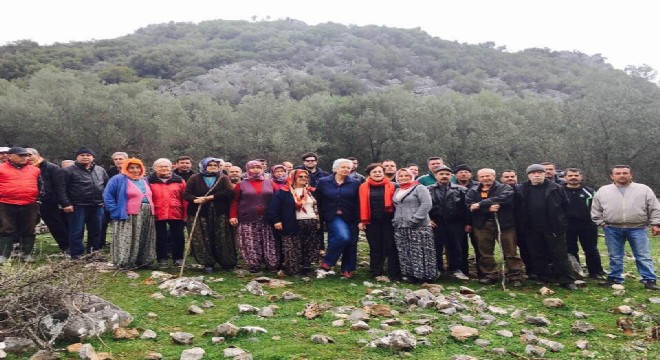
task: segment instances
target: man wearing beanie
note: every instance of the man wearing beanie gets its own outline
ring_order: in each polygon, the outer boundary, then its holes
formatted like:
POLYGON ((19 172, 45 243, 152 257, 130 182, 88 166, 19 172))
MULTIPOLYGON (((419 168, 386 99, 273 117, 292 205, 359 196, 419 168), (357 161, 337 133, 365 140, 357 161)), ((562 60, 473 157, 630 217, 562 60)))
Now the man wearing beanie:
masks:
POLYGON ((527 169, 528 180, 522 184, 522 202, 521 221, 524 228, 527 245, 532 259, 533 271, 538 277, 539 281, 544 283, 556 282, 568 290, 577 290, 568 260, 566 238, 566 232, 568 221, 567 213, 569 202, 563 187, 550 180, 546 179, 544 166, 540 164, 532 164, 527 169))
POLYGON ((480 182, 472 180, 472 170, 467 164, 461 164, 456 167, 454 171, 455 179, 455 183, 462 186, 466 187, 468 189, 478 186, 480 182))
POLYGON ((103 191, 108 180, 108 176, 105 170, 94 163, 95 153, 90 149, 82 146, 76 153, 75 164, 64 169, 65 191, 63 211, 67 214, 69 229, 69 247, 71 258, 76 259, 83 255, 85 251, 83 244, 84 231, 87 227, 87 251, 95 251, 99 249, 99 239, 103 214, 103 191))

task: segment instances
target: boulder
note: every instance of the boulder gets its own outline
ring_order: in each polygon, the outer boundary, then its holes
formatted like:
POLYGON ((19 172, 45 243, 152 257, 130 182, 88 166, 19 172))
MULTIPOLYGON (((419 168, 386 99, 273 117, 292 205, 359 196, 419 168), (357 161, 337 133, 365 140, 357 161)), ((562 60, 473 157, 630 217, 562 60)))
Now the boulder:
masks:
POLYGON ((181 278, 171 279, 165 281, 159 285, 159 289, 169 291, 170 295, 178 297, 189 295, 195 295, 208 296, 216 294, 211 289, 198 278, 180 277, 181 278))
POLYGON ((193 315, 204 314, 204 310, 200 307, 196 305, 190 305, 188 308, 188 313, 193 315))
POLYGON ((409 351, 415 348, 417 344, 416 338, 409 332, 405 330, 396 330, 391 332, 386 336, 369 343, 370 347, 386 348, 395 351, 409 351))
POLYGON ((451 327, 451 336, 455 339, 461 341, 465 341, 466 339, 478 336, 479 332, 477 329, 460 325, 456 325, 451 327))
POLYGON ((240 328, 235 325, 231 323, 224 323, 222 324, 217 326, 215 330, 214 331, 214 335, 216 336, 229 337, 233 337, 237 336, 240 330, 240 328))
POLYGON ((205 350, 199 347, 194 347, 194 348, 183 350, 180 357, 180 360, 198 360, 203 358, 205 354, 205 350))
POLYGON ((173 332, 169 334, 171 338, 175 343, 185 345, 190 345, 193 343, 194 335, 189 333, 183 332, 173 332))
POLYGON ((0 349, 7 353, 13 353, 17 354, 21 353, 30 352, 36 350, 36 347, 33 341, 29 339, 17 337, 5 337, 4 341, 0 342, 0 349))

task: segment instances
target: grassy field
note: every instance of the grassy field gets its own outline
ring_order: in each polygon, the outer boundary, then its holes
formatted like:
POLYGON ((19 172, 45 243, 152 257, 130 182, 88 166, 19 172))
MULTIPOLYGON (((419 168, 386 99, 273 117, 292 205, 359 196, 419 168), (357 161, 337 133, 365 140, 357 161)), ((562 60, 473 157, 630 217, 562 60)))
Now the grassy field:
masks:
MULTIPOLYGON (((297 314, 310 302, 327 303, 333 306, 347 306, 362 307, 361 302, 368 292, 389 286, 419 290, 419 286, 402 283, 386 284, 377 282, 369 277, 367 269, 360 268, 353 279, 347 280, 335 276, 322 279, 286 278, 293 283, 285 288, 269 289, 266 296, 255 296, 244 290, 252 276, 239 277, 233 272, 217 272, 209 276, 225 279, 219 282, 209 282, 209 286, 221 295, 222 299, 197 296, 174 298, 167 294, 165 299, 153 300, 149 296, 158 290, 157 285, 142 283, 150 276, 151 270, 138 270, 138 279, 129 279, 124 272, 99 274, 98 283, 93 291, 132 314, 134 319, 130 327, 141 330, 150 329, 158 334, 157 340, 114 340, 111 335, 103 337, 104 344, 96 339, 89 339, 97 351, 112 352, 114 359, 142 359, 149 349, 161 353, 164 359, 178 359, 183 350, 193 346, 175 345, 168 335, 174 331, 185 331, 195 335, 194 345, 206 350, 206 359, 222 359, 224 348, 233 345, 250 352, 255 359, 392 359, 404 357, 419 359, 447 359, 456 354, 466 354, 481 359, 534 358, 525 354, 525 345, 519 338, 521 330, 535 328, 524 322, 525 316, 513 319, 510 315, 514 309, 523 310, 525 315, 544 315, 553 323, 546 328, 550 333, 537 336, 565 344, 565 348, 558 352, 546 352, 543 358, 554 359, 594 358, 599 359, 660 359, 660 343, 647 339, 646 329, 657 324, 643 316, 631 317, 635 323, 633 334, 625 335, 615 322, 623 315, 612 312, 619 305, 627 305, 644 314, 660 314, 660 305, 649 303, 649 297, 660 297, 660 293, 646 291, 634 277, 637 273, 632 258, 627 256, 625 266, 631 277, 626 280, 625 294, 616 296, 611 288, 598 286, 594 280, 587 280, 588 286, 572 293, 557 286, 550 286, 556 293, 552 296, 562 299, 567 306, 556 309, 545 308, 538 290, 542 286, 527 282, 523 288, 503 291, 499 285, 483 286, 474 281, 462 282, 441 279, 437 282, 444 286, 444 294, 450 294, 463 285, 473 288, 487 303, 507 310, 508 315, 496 315, 498 320, 488 326, 464 325, 479 328, 479 338, 491 341, 489 346, 481 347, 474 344, 474 339, 459 343, 450 336, 449 325, 461 323, 460 315, 480 315, 473 309, 446 316, 433 309, 423 309, 401 304, 391 304, 391 308, 400 312, 397 317, 404 322, 390 329, 405 329, 411 331, 418 326, 409 321, 429 316, 437 318, 431 325, 435 330, 427 337, 431 345, 419 345, 409 353, 398 353, 388 350, 365 347, 364 342, 386 335, 350 330, 350 321, 343 327, 334 327, 330 324, 337 319, 330 311, 311 321, 297 314), (266 334, 244 334, 220 344, 212 344, 210 335, 203 335, 225 321, 240 326, 258 326, 269 330, 266 334), (571 325, 577 320, 571 313, 575 310, 591 314, 585 321, 595 325, 596 330, 586 335, 571 332, 571 325), (278 305, 274 317, 263 319, 254 314, 239 314, 238 304, 248 304, 258 307, 278 305), (200 304, 205 300, 210 300, 216 305, 200 315, 188 315, 187 308, 192 304, 200 304), (334 344, 315 344, 309 339, 312 334, 329 335, 335 340, 334 344), (284 302, 278 298, 286 290, 302 296, 302 300, 284 302), (579 339, 589 340, 588 352, 577 349, 574 342, 579 339), (498 335, 496 330, 509 329, 515 336, 508 338, 498 335), (500 347, 509 351, 504 355, 496 355, 491 349, 500 347), (147 317, 150 311, 159 316, 155 320, 147 317), (496 325, 497 321, 506 321, 509 325, 496 325), (374 285, 365 286, 365 280, 374 285)), ((54 242, 48 235, 41 235, 36 250, 40 257, 57 252, 54 242)), ((652 238, 654 259, 657 268, 660 260, 660 237, 652 238)), ((359 261, 368 260, 368 247, 361 240, 359 261)), ((370 327, 377 330, 383 318, 371 317, 370 327)), ((185 276, 201 276, 202 271, 192 269, 185 271, 185 276)), ((77 359, 77 354, 65 354, 63 358, 77 359)), ((606 254, 601 237, 601 255, 606 254)), ((374 297, 375 302, 387 304, 384 300, 374 297)), ((602 256, 603 262, 607 269, 607 256, 602 256)), ((276 278, 276 274, 266 273, 262 275, 276 278)), ((178 274, 178 269, 170 268, 171 273, 178 274)))

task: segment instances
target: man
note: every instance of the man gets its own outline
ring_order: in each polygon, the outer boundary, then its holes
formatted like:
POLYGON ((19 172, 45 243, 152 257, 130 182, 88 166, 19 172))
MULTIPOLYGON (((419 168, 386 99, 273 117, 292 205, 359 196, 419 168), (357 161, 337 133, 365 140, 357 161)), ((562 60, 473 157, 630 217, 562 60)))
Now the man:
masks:
POLYGON ((187 183, 189 179, 194 173, 192 161, 191 157, 183 155, 185 156, 179 156, 176 161, 176 169, 172 172, 183 178, 187 183))
POLYGON ((443 272, 443 249, 447 247, 447 254, 448 270, 452 277, 461 280, 469 280, 463 261, 467 254, 463 249, 467 247, 465 243, 465 234, 471 232, 471 227, 468 223, 468 211, 466 205, 466 198, 467 188, 450 182, 452 175, 451 169, 446 166, 440 166, 434 169, 437 183, 428 187, 432 200, 432 207, 429 213, 433 230, 438 270, 443 272))
POLYGON ((545 177, 545 178, 560 185, 564 185, 565 184, 565 180, 559 177, 556 170, 555 164, 551 162, 543 162, 540 164, 544 167, 545 177))
POLYGON ((283 160, 282 165, 284 165, 287 171, 287 173, 289 173, 294 170, 294 167, 292 162, 288 161, 284 161, 283 160))
POLYGON ((434 184, 436 181, 435 176, 433 173, 433 169, 444 165, 443 159, 440 157, 429 157, 427 160, 427 164, 429 171, 429 173, 418 178, 417 177, 417 181, 421 184, 427 186, 434 184))
POLYGON ((242 170, 240 167, 236 166, 231 166, 228 170, 228 175, 232 188, 234 188, 242 179, 242 170))
POLYGON ((121 167, 123 163, 127 158, 128 160, 128 154, 125 152, 114 152, 111 157, 113 161, 114 165, 107 171, 108 177, 111 178, 116 175, 118 175, 121 171, 121 167))
POLYGON ((349 176, 356 180, 360 181, 360 183, 364 182, 367 178, 358 172, 359 163, 357 158, 353 157, 348 157, 347 159, 352 161, 352 168, 351 172, 349 176))
POLYGON ((308 152, 301 157, 302 162, 303 160, 303 165, 298 167, 298 168, 307 170, 310 174, 309 182, 309 186, 315 187, 319 179, 326 176, 331 175, 317 166, 318 162, 318 155, 312 152, 308 152))
POLYGON ((522 225, 522 212, 524 211, 522 207, 522 185, 518 183, 516 171, 511 169, 507 169, 502 171, 500 178, 500 182, 510 186, 514 192, 514 213, 516 232, 516 240, 520 255, 520 256, 525 267, 525 272, 529 279, 536 279, 535 273, 534 275, 531 257, 525 239, 524 232, 524 228, 522 225))
POLYGON ((412 164, 408 164, 406 167, 409 171, 414 177, 416 180, 419 176, 419 167, 417 164, 411 163, 412 164))
POLYGON ((455 172, 455 180, 456 184, 463 186, 469 189, 473 187, 478 186, 479 182, 472 180, 472 171, 470 167, 466 164, 461 164, 456 167, 455 172))
POLYGON ((384 171, 385 176, 390 180, 390 181, 395 182, 395 176, 397 171, 397 167, 396 163, 392 160, 383 160, 382 164, 384 171))
POLYGON ((641 281, 646 289, 655 290, 660 289, 656 284, 653 261, 651 256, 647 228, 650 224, 654 236, 660 235, 660 203, 651 189, 645 185, 632 182, 633 176, 629 165, 615 165, 611 170, 610 177, 614 183, 601 187, 595 194, 591 210, 591 218, 599 226, 603 228, 610 261, 610 271, 606 284, 622 283, 623 261, 625 240, 629 242, 634 256, 638 272, 642 277, 641 281))
POLYGON ((12 147, 7 152, 8 156, 6 161, 0 165, 0 264, 6 263, 12 252, 14 241, 18 240, 22 253, 22 259, 26 262, 33 262, 31 254, 34 246, 35 238, 35 227, 39 222, 39 206, 37 201, 39 196, 40 190, 39 178, 40 172, 39 168, 30 165, 28 159, 28 151, 20 147, 12 147))
POLYGON ((69 242, 67 225, 62 214, 61 208, 64 204, 64 173, 60 167, 45 160, 35 148, 28 148, 29 158, 32 165, 40 169, 40 178, 42 185, 42 192, 40 210, 40 214, 42 219, 48 228, 50 233, 63 253, 67 253, 69 246, 69 242))
POLYGON ((104 169, 94 163, 95 153, 90 149, 82 146, 75 154, 76 164, 64 169, 65 189, 65 195, 63 211, 68 214, 69 242, 69 249, 72 259, 78 259, 85 251, 83 240, 85 228, 87 228, 87 248, 89 252, 99 250, 99 237, 103 215, 103 199, 102 194, 109 177, 104 169))
POLYGON ((495 181, 496 173, 493 169, 485 168, 479 170, 477 174, 479 185, 468 190, 466 200, 470 213, 472 228, 476 240, 479 256, 477 260, 480 276, 479 282, 483 284, 493 284, 497 282, 498 276, 498 271, 494 255, 494 250, 499 229, 499 237, 507 271, 506 277, 514 287, 522 286, 521 275, 522 264, 516 250, 516 238, 513 203, 513 191, 510 186, 495 181))
POLYGON ((0 147, 0 164, 1 164, 7 161, 9 155, 8 152, 10 148, 8 147, 0 147))
POLYGON ((576 168, 569 168, 565 170, 565 178, 566 182, 564 189, 569 200, 569 205, 567 213, 568 219, 568 225, 566 234, 567 248, 569 254, 572 254, 579 262, 578 251, 578 239, 585 255, 589 277, 593 279, 600 279, 606 274, 602 267, 599 251, 597 247, 598 229, 597 225, 591 220, 591 205, 595 191, 588 187, 582 185, 583 178, 580 170, 576 168))
POLYGON ((568 199, 563 187, 545 177, 546 173, 544 165, 532 164, 527 169, 528 180, 522 184, 522 205, 521 220, 525 230, 527 245, 531 255, 533 270, 541 283, 556 282, 567 290, 577 290, 568 260, 566 239, 568 199))
POLYGON ((74 165, 75 164, 75 160, 62 160, 61 163, 61 168, 63 169, 74 165))
POLYGON ((229 170, 233 165, 234 164, 228 161, 225 161, 223 168, 223 172, 224 174, 228 174, 229 170))

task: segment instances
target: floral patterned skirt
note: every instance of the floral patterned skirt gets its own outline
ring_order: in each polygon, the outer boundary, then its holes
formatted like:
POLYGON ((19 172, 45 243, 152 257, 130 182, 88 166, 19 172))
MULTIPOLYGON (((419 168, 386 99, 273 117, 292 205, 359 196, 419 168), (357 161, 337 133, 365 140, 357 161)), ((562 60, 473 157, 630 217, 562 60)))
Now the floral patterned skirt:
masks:
POLYGON ((155 218, 151 213, 151 206, 147 203, 143 203, 139 213, 135 215, 129 215, 128 220, 112 220, 112 234, 111 255, 112 263, 121 268, 132 268, 150 265, 156 258, 155 218))
POLYGON ((402 276, 409 277, 419 280, 429 281, 434 279, 438 276, 437 271, 435 247, 433 235, 431 227, 408 228, 396 228, 394 234, 395 242, 399 257, 402 276))

